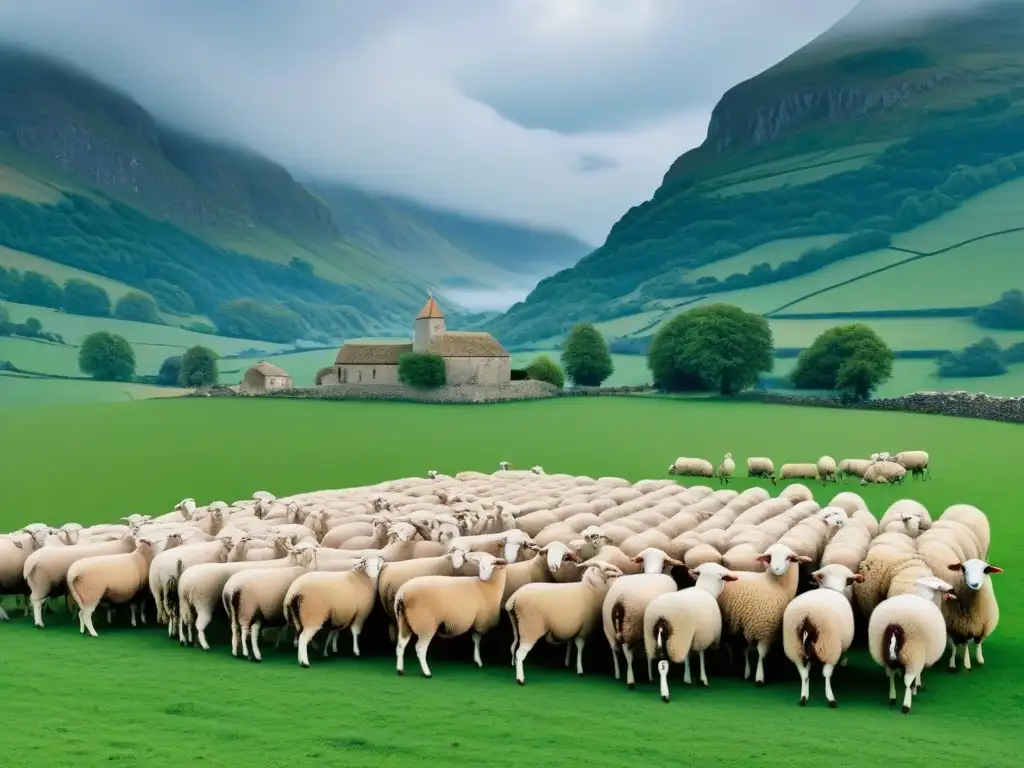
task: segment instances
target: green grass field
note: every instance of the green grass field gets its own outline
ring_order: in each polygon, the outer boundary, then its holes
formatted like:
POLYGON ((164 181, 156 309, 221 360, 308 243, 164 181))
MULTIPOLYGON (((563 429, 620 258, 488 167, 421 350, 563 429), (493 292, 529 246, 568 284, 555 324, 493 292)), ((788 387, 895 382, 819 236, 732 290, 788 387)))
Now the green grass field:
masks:
POLYGON ((209 653, 179 647, 154 628, 109 627, 98 621, 99 638, 86 638, 57 614, 41 632, 20 616, 0 629, 5 668, 32 673, 0 675, 0 701, 4 701, 5 750, 23 766, 210 763, 299 767, 327 762, 358 766, 520 766, 549 762, 557 755, 602 766, 671 765, 688 753, 711 765, 865 765, 889 762, 933 768, 955 750, 999 767, 1019 764, 1013 717, 1019 710, 1024 637, 1019 572, 1024 563, 1020 520, 1000 464, 976 461, 979 444, 1005 457, 1020 440, 1020 426, 942 417, 643 398, 590 398, 488 406, 425 406, 404 404, 203 399, 29 409, 4 414, 4 440, 19 447, 0 464, 6 501, 0 513, 0 530, 38 520, 95 522, 138 511, 163 512, 186 494, 203 501, 246 497, 259 487, 281 495, 424 474, 428 468, 494 470, 499 460, 594 476, 661 477, 666 461, 678 455, 771 455, 777 463, 831 455, 863 455, 880 448, 925 447, 933 454, 934 480, 901 488, 872 488, 865 494, 876 515, 901 495, 918 498, 936 513, 955 501, 975 503, 989 514, 993 530, 992 561, 1007 570, 996 584, 1002 610, 1000 626, 986 646, 987 666, 954 675, 934 669, 908 717, 886 706, 886 677, 861 650, 833 679, 839 710, 824 707, 821 679, 815 670, 809 707, 797 707, 798 682, 786 663, 769 665, 764 689, 712 671, 710 690, 685 687, 674 669, 672 704, 664 705, 642 672, 637 691, 629 691, 602 668, 607 653, 594 638, 587 654, 588 674, 581 679, 560 667, 560 650, 528 659, 526 687, 515 686, 501 635, 484 640, 485 669, 476 669, 458 641, 435 640, 430 652, 435 679, 395 676, 393 655, 383 642, 354 660, 349 651, 302 671, 291 648, 275 651, 265 642, 265 662, 258 666, 233 659, 222 635, 209 653), (75 493, 74 504, 39 503, 40 491, 56 482, 75 493), (395 439, 359 440, 350 437, 382 431, 395 439), (430 434, 431 441, 404 441, 399 434, 430 434), (258 435, 272 435, 272 449, 258 435))
POLYGON ((837 174, 857 170, 869 164, 877 153, 868 153, 863 155, 842 159, 832 159, 824 158, 815 162, 809 167, 782 172, 763 178, 757 178, 717 188, 714 194, 719 197, 725 197, 762 192, 784 186, 798 186, 815 182, 837 174))
POLYGON ((71 278, 83 279, 106 290, 110 298, 112 304, 125 294, 136 289, 126 284, 42 258, 31 254, 13 250, 0 246, 0 266, 16 269, 20 271, 33 271, 48 276, 60 285, 71 278))
POLYGON ((795 260, 805 251, 814 247, 826 247, 841 239, 841 235, 827 235, 814 237, 792 238, 773 241, 736 255, 690 271, 686 272, 683 279, 687 282, 692 282, 702 277, 712 276, 722 280, 736 273, 746 274, 755 265, 765 263, 775 267, 787 261, 795 260))
POLYGON ((75 381, 26 377, 0 372, 0 409, 15 407, 120 402, 181 395, 190 390, 117 382, 75 381))

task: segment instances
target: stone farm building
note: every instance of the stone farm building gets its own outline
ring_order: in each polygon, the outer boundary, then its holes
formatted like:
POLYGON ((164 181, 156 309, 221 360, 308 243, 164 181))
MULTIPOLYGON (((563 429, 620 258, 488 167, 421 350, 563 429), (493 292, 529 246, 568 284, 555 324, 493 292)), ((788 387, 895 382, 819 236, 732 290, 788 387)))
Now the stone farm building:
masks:
POLYGON ((244 392, 265 392, 273 390, 292 388, 292 379, 286 371, 266 361, 262 361, 246 370, 240 388, 244 392))
POLYGON ((487 332, 455 332, 446 330, 444 317, 434 299, 430 297, 415 319, 413 340, 409 342, 385 343, 346 343, 339 349, 334 366, 323 369, 317 375, 317 385, 342 384, 398 384, 398 363, 401 355, 412 352, 439 355, 444 359, 447 385, 499 385, 509 383, 511 376, 509 353, 487 332))

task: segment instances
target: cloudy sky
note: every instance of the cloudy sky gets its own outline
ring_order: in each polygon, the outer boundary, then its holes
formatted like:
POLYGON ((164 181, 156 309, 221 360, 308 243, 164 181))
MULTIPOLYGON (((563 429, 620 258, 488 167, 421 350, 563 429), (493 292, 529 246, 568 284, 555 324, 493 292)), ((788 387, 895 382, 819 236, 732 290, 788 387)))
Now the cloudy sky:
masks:
POLYGON ((855 5, 857 0, 5 0, 0 3, 0 35, 57 53, 127 91, 155 114, 208 137, 242 142, 296 170, 347 180, 449 208, 566 229, 594 244, 602 241, 610 226, 631 206, 650 197, 673 159, 703 140, 710 111, 724 90, 774 63, 827 28, 855 5))

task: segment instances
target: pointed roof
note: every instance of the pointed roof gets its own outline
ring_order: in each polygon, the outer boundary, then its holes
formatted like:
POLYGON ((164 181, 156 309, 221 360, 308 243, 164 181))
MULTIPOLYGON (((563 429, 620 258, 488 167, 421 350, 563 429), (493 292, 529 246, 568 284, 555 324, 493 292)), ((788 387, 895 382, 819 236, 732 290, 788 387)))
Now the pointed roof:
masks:
POLYGON ((431 318, 445 318, 435 301, 431 295, 416 317, 416 320, 431 318))

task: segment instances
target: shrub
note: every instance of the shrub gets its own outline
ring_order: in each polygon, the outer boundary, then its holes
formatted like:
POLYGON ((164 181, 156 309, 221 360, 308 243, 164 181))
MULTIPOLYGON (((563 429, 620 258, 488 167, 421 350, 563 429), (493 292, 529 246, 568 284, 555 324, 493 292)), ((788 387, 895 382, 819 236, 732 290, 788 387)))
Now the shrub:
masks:
POLYGON ((423 389, 431 389, 444 386, 446 382, 446 376, 444 360, 440 355, 407 353, 400 356, 398 370, 399 381, 410 386, 423 389))
POLYGON ((1019 342, 1003 350, 1002 359, 1006 364, 1011 364, 1024 363, 1024 342, 1019 342))
POLYGON ((738 307, 726 304, 714 304, 683 312, 659 329, 650 345, 648 364, 657 388, 668 391, 682 391, 698 389, 712 389, 724 395, 735 394, 758 383, 761 374, 773 368, 773 341, 771 331, 764 317, 746 312, 738 307))
POLYGON ((198 333, 209 335, 217 335, 217 329, 208 323, 198 322, 193 322, 184 327, 186 329, 198 333))
POLYGON ((161 365, 158 373, 156 377, 156 383, 160 385, 169 386, 177 386, 179 382, 182 365, 182 356, 172 356, 165 359, 161 365))
POLYGON ((561 357, 561 361, 566 375, 577 386, 600 386, 614 371, 614 365, 605 339, 591 323, 580 323, 573 327, 568 336, 561 357))
POLYGON ((992 338, 986 337, 980 341, 966 347, 958 353, 952 353, 939 360, 937 375, 942 378, 955 377, 987 377, 1003 375, 1008 371, 1002 359, 1003 353, 999 345, 992 338))
POLYGON ((549 383, 560 389, 565 386, 565 376, 562 370, 555 361, 545 355, 541 355, 532 361, 526 368, 527 377, 532 380, 540 381, 549 383))
POLYGON ((103 331, 92 333, 86 337, 79 351, 78 360, 80 370, 85 374, 97 380, 118 381, 131 381, 135 371, 136 361, 134 353, 129 343, 122 336, 103 331))
POLYGON ((221 334, 232 337, 255 339, 279 343, 290 343, 304 337, 309 331, 308 327, 301 317, 293 311, 282 305, 257 301, 252 299, 239 299, 222 304, 216 310, 213 317, 221 334))
POLYGON ((849 324, 828 329, 817 337, 810 347, 801 353, 791 378, 794 387, 800 389, 842 390, 851 392, 857 397, 863 399, 892 376, 893 353, 883 340, 869 327, 863 324, 849 324))
POLYGON ((109 317, 111 313, 111 303, 109 295, 103 288, 85 280, 74 278, 70 278, 64 283, 62 301, 62 307, 67 313, 96 317, 109 317))
POLYGON ((218 367, 217 363, 218 357, 214 351, 204 346, 197 345, 187 349, 181 359, 181 367, 178 382, 183 387, 213 386, 218 380, 218 367))
POLYGON ((986 328, 999 329, 1020 330, 1024 329, 1024 292, 1017 290, 1010 290, 1003 293, 998 301, 980 308, 974 317, 976 324, 986 328))
POLYGON ((20 293, 15 300, 21 303, 28 304, 56 309, 62 307, 62 289, 49 277, 33 271, 26 271, 22 277, 20 293))
POLYGON ((180 287, 168 281, 160 279, 151 279, 146 281, 146 286, 161 310, 180 315, 189 315, 196 312, 196 307, 192 297, 180 287))
POLYGON ((161 318, 156 303, 150 295, 133 290, 121 297, 116 303, 114 312, 116 317, 123 320, 134 321, 155 324, 161 324, 161 318))

